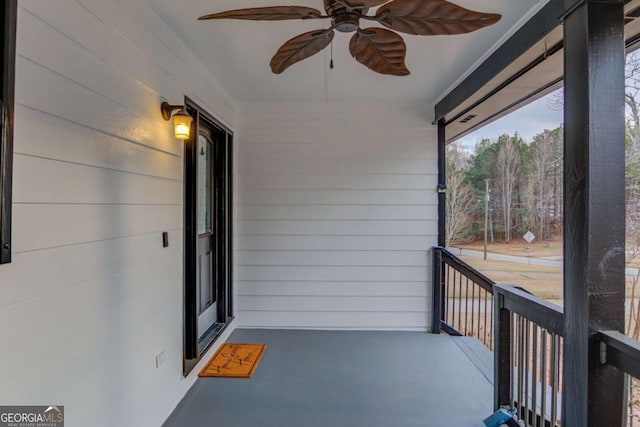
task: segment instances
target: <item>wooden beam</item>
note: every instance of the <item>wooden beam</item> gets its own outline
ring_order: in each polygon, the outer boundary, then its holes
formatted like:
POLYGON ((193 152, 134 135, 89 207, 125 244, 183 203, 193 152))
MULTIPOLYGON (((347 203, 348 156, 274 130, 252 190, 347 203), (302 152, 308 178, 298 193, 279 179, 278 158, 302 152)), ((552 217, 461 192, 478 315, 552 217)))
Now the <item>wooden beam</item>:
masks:
POLYGON ((563 0, 551 0, 543 8, 526 23, 475 70, 437 104, 435 108, 435 119, 439 121, 474 94, 499 73, 559 25, 561 17, 565 10, 563 0))
POLYGON ((565 135, 564 178, 565 203, 564 232, 564 298, 565 326, 563 394, 563 426, 623 426, 624 375, 614 367, 601 364, 598 343, 595 332, 602 329, 622 331, 624 326, 625 268, 625 163, 624 82, 625 56, 623 0, 565 0, 565 6, 570 12, 565 16, 564 29, 565 51, 565 135))

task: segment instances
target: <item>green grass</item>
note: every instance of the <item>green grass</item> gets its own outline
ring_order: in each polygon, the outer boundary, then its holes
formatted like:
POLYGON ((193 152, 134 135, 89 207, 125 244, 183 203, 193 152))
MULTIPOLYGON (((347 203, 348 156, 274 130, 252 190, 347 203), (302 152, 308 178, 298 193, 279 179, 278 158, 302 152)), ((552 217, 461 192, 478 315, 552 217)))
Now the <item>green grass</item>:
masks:
MULTIPOLYGON (((506 261, 490 260, 484 260, 479 258, 467 257, 462 257, 463 260, 499 284, 516 285, 523 287, 540 298, 562 304, 563 296, 563 276, 562 269, 558 267, 553 267, 534 265, 515 263, 506 261)), ((631 293, 631 282, 627 279, 627 287, 626 292, 629 297, 631 293)), ((636 289, 636 296, 640 296, 640 289, 636 289)))
POLYGON ((490 260, 468 257, 462 257, 463 260, 495 281, 500 284, 516 285, 521 286, 541 298, 552 301, 561 301, 563 297, 563 281, 561 268, 535 265, 522 264, 503 261, 490 260))

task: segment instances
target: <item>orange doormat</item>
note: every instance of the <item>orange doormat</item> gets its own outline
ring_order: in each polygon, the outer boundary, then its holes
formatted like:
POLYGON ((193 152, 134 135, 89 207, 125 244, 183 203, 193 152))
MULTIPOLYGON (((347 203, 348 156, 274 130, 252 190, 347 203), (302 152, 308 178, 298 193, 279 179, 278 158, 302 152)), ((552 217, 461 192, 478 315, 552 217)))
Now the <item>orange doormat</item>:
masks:
POLYGON ((204 369, 199 373, 199 377, 221 377, 248 378, 252 377, 267 348, 267 344, 247 344, 225 343, 216 353, 204 369))

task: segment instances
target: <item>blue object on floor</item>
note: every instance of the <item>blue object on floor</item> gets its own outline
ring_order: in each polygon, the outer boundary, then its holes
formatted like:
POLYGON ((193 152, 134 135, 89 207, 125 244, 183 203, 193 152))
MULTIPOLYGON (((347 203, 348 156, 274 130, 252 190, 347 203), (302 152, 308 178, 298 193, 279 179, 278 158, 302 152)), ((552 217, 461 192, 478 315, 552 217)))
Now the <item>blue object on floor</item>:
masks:
POLYGON ((518 426, 518 424, 514 418, 513 418, 517 411, 516 408, 510 410, 504 409, 500 409, 490 416, 484 420, 484 424, 488 427, 499 427, 505 424, 509 426, 518 426))

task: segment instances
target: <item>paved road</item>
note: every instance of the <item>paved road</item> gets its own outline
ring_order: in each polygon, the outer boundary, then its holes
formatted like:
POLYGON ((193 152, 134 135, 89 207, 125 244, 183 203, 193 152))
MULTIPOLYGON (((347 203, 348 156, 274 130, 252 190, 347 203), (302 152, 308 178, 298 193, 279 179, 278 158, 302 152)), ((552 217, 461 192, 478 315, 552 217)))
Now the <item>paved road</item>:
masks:
MULTIPOLYGON (((562 268, 563 264, 562 261, 531 257, 508 255, 488 252, 486 257, 490 260, 504 261, 509 262, 542 266, 562 268)), ((484 254, 483 251, 464 249, 455 247, 451 247, 447 250, 458 256, 463 256, 475 258, 483 258, 484 254)), ((638 274, 638 268, 626 268, 626 276, 634 276, 638 274)))

